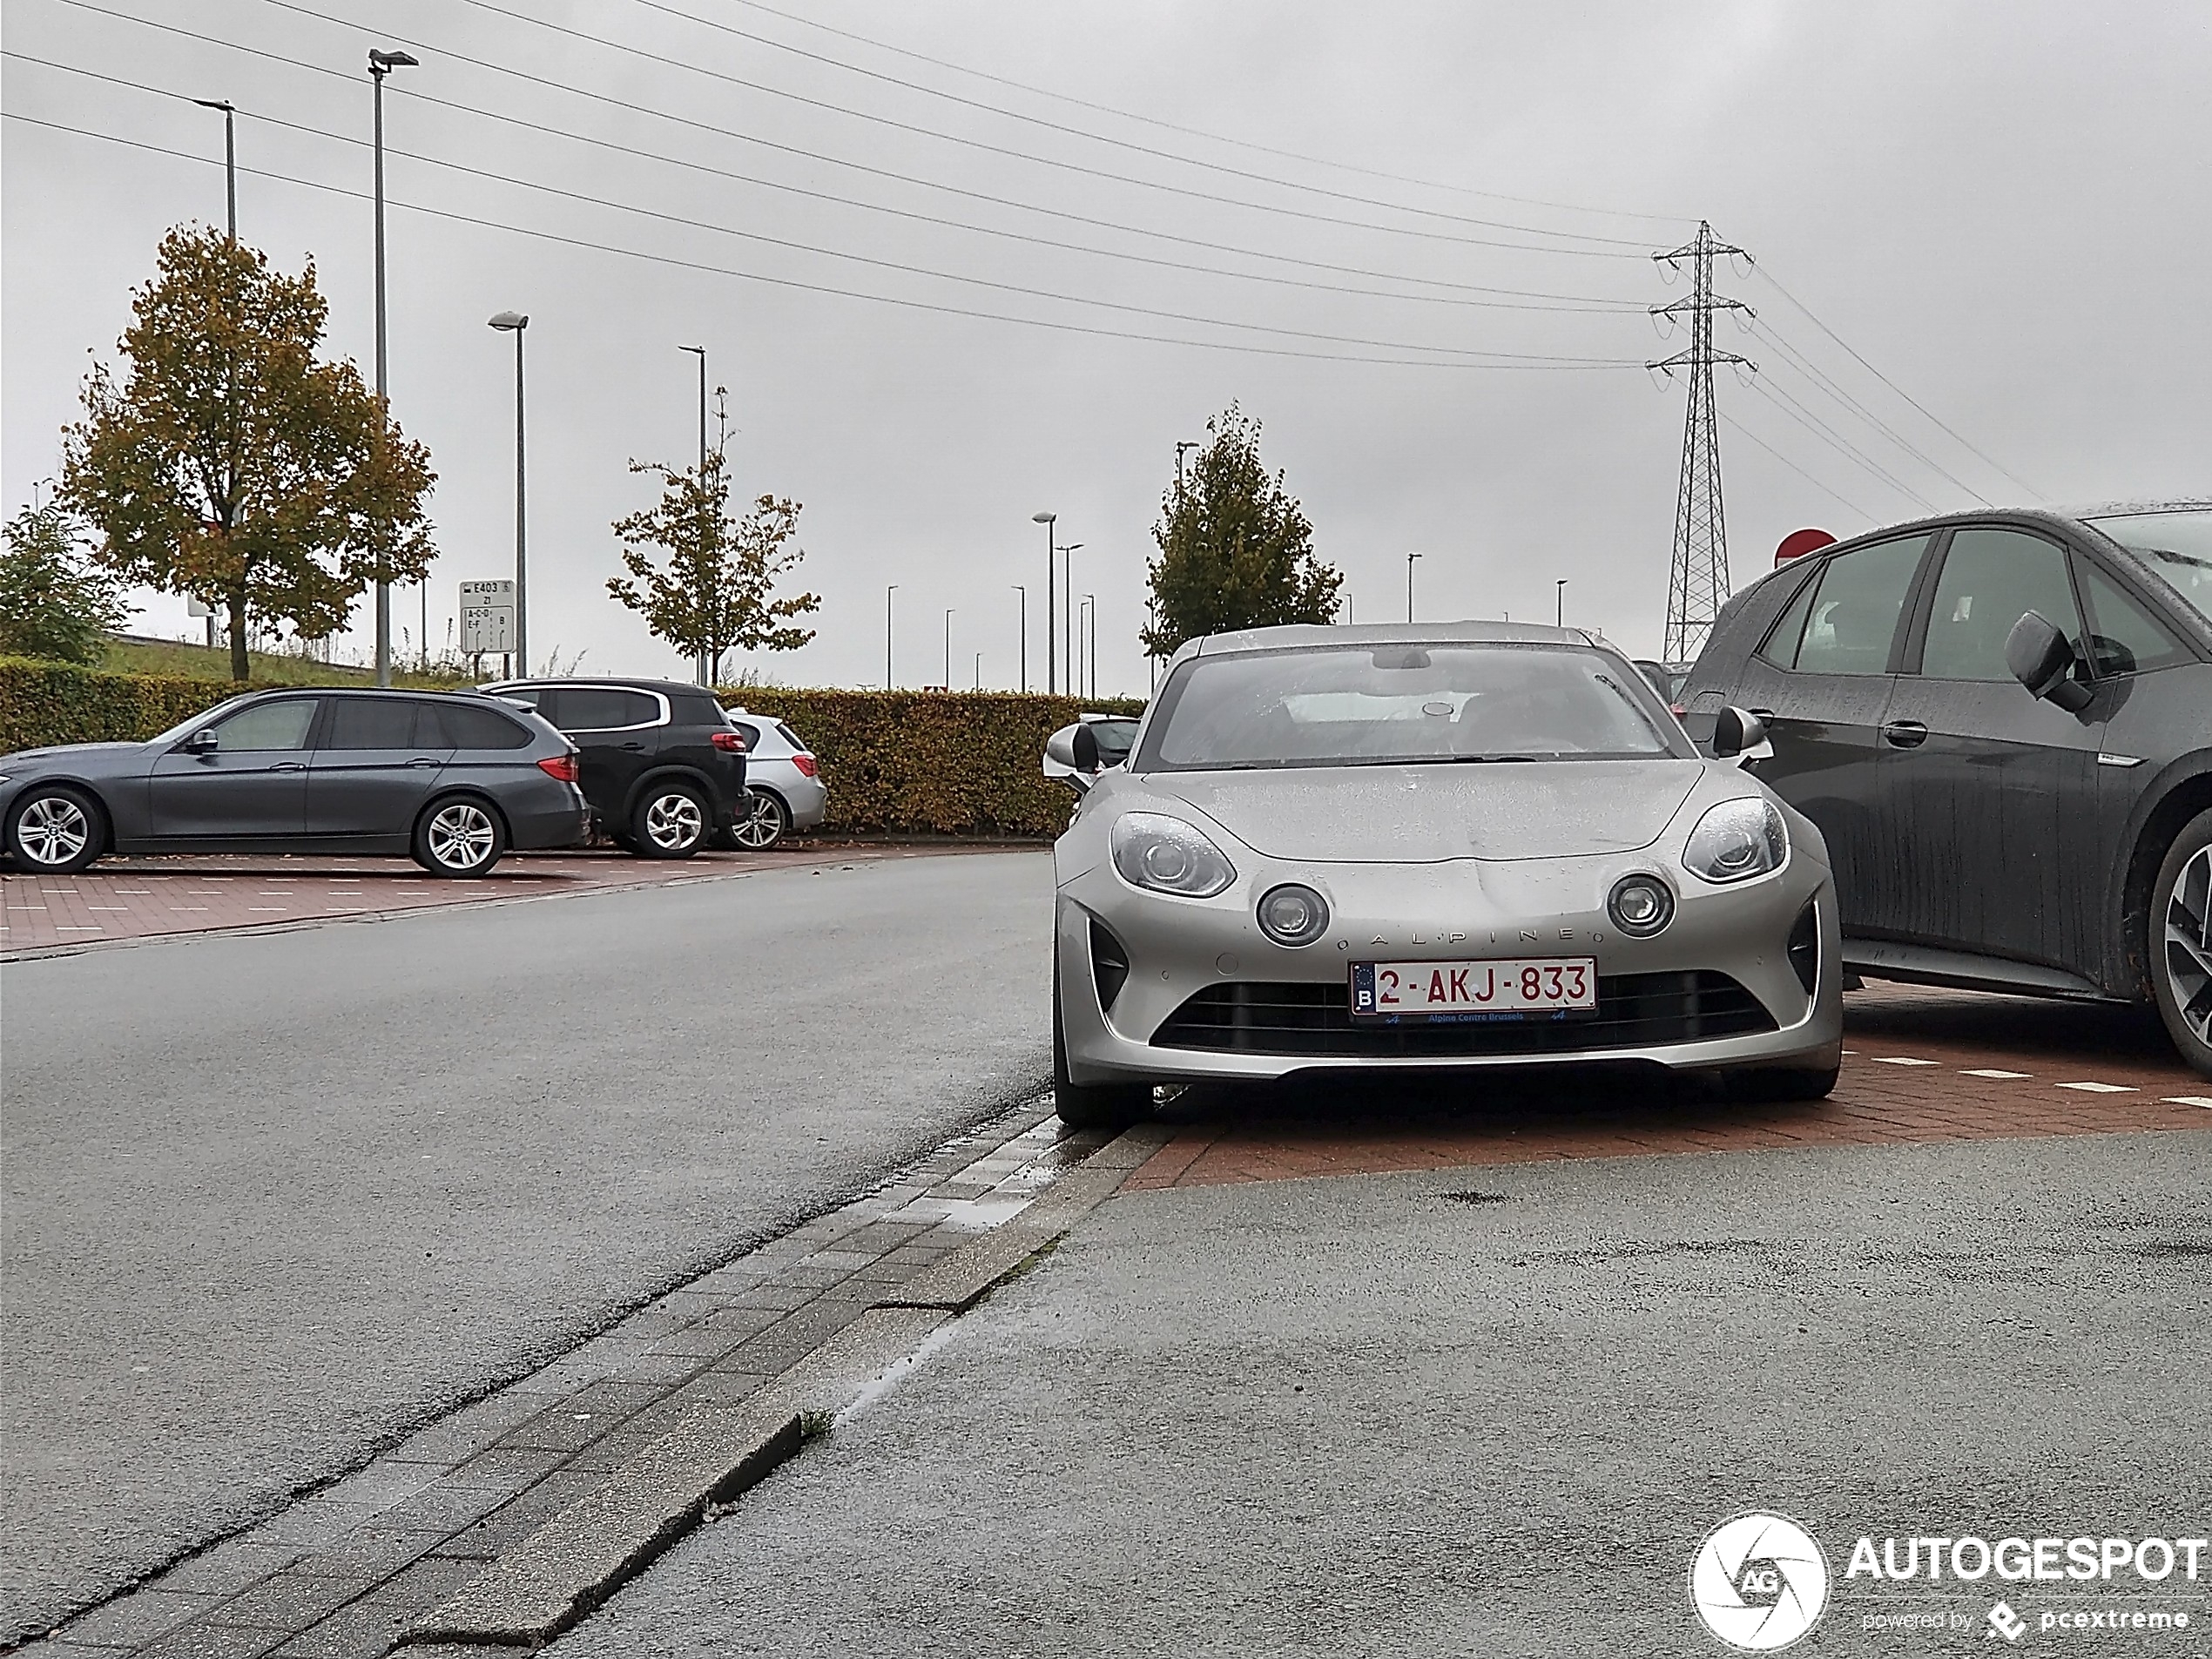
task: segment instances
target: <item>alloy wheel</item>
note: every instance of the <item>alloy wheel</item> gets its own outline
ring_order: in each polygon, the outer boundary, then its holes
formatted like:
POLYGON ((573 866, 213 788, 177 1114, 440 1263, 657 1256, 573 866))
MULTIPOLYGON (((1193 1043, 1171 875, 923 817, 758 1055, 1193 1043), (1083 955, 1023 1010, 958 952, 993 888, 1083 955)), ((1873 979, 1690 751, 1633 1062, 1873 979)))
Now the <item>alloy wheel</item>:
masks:
POLYGON ((747 812, 734 828, 734 838, 738 846, 752 850, 763 850, 773 846, 783 833, 782 813, 772 798, 756 792, 750 794, 747 812))
POLYGON ((2164 922, 2163 961, 2175 1005, 2183 1022, 2201 1042, 2212 1045, 2212 845, 2199 849, 2181 868, 2168 900, 2164 922))
POLYGON ((36 799, 24 808, 17 821, 17 836, 24 856, 37 864, 57 866, 67 864, 82 853, 91 837, 92 828, 89 816, 77 801, 66 796, 47 796, 36 799))
POLYGON ((666 852, 680 851, 695 845, 705 833, 705 824, 698 802, 689 794, 673 791, 652 801, 645 815, 644 826, 647 836, 658 848, 666 852))
POLYGON ((457 872, 468 872, 484 863, 490 854, 496 839, 496 831, 488 813, 481 807, 469 802, 455 802, 440 810, 429 821, 425 837, 431 857, 442 867, 457 872))

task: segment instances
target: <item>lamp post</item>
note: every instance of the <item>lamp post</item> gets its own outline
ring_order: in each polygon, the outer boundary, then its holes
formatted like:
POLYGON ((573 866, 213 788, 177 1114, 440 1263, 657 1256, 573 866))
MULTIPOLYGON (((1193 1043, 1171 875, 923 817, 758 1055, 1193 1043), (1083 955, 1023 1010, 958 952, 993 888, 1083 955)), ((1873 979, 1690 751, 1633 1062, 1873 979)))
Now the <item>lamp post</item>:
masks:
MULTIPOLYGON (((374 88, 374 337, 375 384, 379 415, 378 444, 381 450, 388 429, 387 294, 383 130, 383 94, 385 77, 395 68, 417 66, 419 61, 406 52, 370 49, 367 56, 374 88)), ((380 687, 391 685, 391 617, 389 570, 380 555, 374 602, 375 649, 375 682, 380 687)))
POLYGON ((1085 595, 1075 608, 1074 646, 1071 660, 1074 669, 1074 683, 1078 697, 1088 696, 1084 653, 1087 643, 1084 619, 1091 596, 1085 595))
POLYGON ((1097 601, 1095 595, 1085 595, 1085 600, 1089 609, 1089 633, 1087 656, 1089 665, 1089 695, 1094 702, 1097 698, 1096 651, 1096 634, 1098 613, 1097 601))
POLYGON ((1056 514, 1049 511, 1033 513, 1033 521, 1045 525, 1048 531, 1048 600, 1047 613, 1048 678, 1047 694, 1052 695, 1056 690, 1056 662, 1055 654, 1056 585, 1056 560, 1055 544, 1056 514))
POLYGON ((194 99, 194 103, 201 107, 223 112, 226 118, 226 168, 227 234, 230 241, 235 244, 237 237, 236 190, 235 185, 234 106, 226 100, 194 99))
POLYGON ((1063 563, 1062 611, 1060 624, 1063 631, 1064 648, 1062 660, 1069 665, 1071 677, 1069 688, 1073 695, 1082 696, 1082 684, 1076 671, 1075 616, 1076 598, 1073 587, 1072 567, 1072 552, 1082 550, 1083 543, 1061 544, 1060 550, 1063 563))
POLYGON ((981 688, 981 668, 983 654, 980 650, 974 655, 974 689, 980 693, 981 688))
POLYGON ((954 613, 954 608, 947 608, 944 612, 944 667, 942 685, 945 691, 950 692, 950 673, 949 670, 950 656, 949 644, 951 619, 954 613))
POLYGON ((1423 556, 1420 552, 1408 552, 1406 556, 1407 568, 1407 603, 1406 620, 1410 624, 1414 619, 1414 563, 1423 556))
POLYGON ((1026 694, 1028 691, 1026 660, 1026 587, 1021 584, 1010 584, 1020 596, 1019 664, 1018 690, 1026 694))
MULTIPOLYGON (((679 346, 680 350, 695 354, 698 360, 698 474, 702 496, 707 488, 706 470, 707 456, 707 368, 706 348, 703 346, 679 346)), ((701 651, 695 669, 698 683, 703 686, 709 683, 711 676, 707 652, 701 651)))
POLYGON ((1563 590, 1568 583, 1567 579, 1555 579, 1555 626, 1563 626, 1563 590))
POLYGON ((899 584, 894 583, 887 585, 886 630, 886 691, 894 689, 893 668, 893 628, 894 623, 893 597, 899 584))
POLYGON ((527 617, 525 421, 523 340, 529 320, 528 315, 504 310, 488 320, 490 328, 512 333, 515 343, 516 399, 516 554, 515 655, 523 675, 528 676, 527 617))

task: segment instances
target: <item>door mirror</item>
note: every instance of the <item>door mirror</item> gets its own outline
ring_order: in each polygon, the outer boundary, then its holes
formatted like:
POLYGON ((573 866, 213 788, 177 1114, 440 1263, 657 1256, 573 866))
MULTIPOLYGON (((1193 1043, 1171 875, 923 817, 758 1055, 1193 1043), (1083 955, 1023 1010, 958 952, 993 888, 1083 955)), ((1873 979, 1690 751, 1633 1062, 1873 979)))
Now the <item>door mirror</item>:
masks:
POLYGON ((2062 631, 2039 613, 2031 610, 2021 616, 2010 631, 2005 647, 2005 661, 2013 676, 2033 696, 2070 713, 2080 712, 2091 700, 2092 691, 2072 676, 2077 658, 2062 631))
POLYGON ((1758 716, 1740 708, 1730 706, 1723 708, 1716 717, 1711 745, 1716 759, 1741 759, 1766 742, 1768 732, 1764 723, 1758 716))
POLYGON ((184 752, 196 755, 205 756, 216 752, 219 747, 219 735, 214 728, 204 728, 189 735, 182 745, 184 752))
POLYGON ((1093 780, 1089 772, 1079 766, 1075 738, 1084 730, 1079 722, 1055 731, 1048 739, 1042 761, 1044 776, 1065 782, 1079 795, 1087 792, 1093 780))
POLYGON ((1073 763, 1079 771, 1088 774, 1098 772, 1102 766, 1101 751, 1096 735, 1089 724, 1084 723, 1077 725, 1071 736, 1070 747, 1073 763))

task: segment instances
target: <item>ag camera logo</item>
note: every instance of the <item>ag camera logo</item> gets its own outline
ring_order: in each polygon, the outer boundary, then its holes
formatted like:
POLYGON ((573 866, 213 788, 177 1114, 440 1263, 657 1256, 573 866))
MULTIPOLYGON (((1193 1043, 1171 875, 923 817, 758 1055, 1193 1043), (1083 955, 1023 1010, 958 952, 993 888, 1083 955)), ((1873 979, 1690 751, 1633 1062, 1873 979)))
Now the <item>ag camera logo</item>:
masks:
POLYGON ((1691 1602, 1707 1629, 1723 1644, 1743 1652, 1777 1651, 1792 1645, 1817 1624, 1828 1596, 1829 1574, 1825 1558, 1808 1532, 1788 1517, 1755 1510, 1728 1518, 1705 1537, 1693 1557, 1688 1581, 1691 1602))

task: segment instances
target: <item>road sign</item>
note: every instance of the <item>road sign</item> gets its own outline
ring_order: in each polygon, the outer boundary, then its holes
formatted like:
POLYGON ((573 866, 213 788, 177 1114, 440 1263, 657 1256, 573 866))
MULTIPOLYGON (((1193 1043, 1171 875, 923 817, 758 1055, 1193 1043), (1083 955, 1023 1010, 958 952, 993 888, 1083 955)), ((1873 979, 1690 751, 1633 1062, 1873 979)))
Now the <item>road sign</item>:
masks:
POLYGON ((199 599, 187 597, 187 617, 192 619, 214 617, 216 613, 212 608, 199 599))
POLYGON ((516 611, 516 583, 511 579, 460 583, 459 588, 460 649, 463 655, 508 653, 514 650, 516 611))

